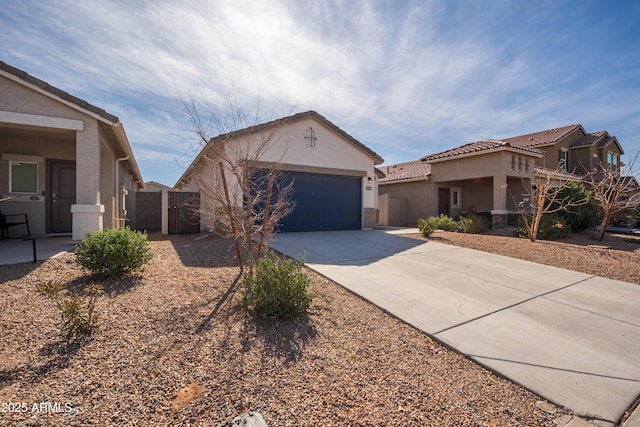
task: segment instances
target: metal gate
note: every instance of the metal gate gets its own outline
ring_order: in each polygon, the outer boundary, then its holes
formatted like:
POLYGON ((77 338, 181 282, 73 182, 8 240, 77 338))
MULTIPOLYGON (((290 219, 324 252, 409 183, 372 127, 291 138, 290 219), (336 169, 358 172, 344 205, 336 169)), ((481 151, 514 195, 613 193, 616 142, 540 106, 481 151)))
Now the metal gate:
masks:
POLYGON ((200 194, 193 192, 168 192, 168 234, 183 234, 196 233, 200 232, 200 216, 199 212, 200 204, 200 194))

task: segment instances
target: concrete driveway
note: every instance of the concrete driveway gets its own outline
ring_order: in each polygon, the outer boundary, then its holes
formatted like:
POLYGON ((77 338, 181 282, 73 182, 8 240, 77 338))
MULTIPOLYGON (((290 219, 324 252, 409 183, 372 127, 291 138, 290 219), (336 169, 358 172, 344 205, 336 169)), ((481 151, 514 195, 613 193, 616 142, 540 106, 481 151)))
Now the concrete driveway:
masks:
POLYGON ((305 259, 308 266, 467 356, 556 404, 571 409, 579 415, 615 424, 640 394, 640 286, 459 247, 411 239, 383 230, 277 234, 269 244, 275 249, 290 256, 305 259))

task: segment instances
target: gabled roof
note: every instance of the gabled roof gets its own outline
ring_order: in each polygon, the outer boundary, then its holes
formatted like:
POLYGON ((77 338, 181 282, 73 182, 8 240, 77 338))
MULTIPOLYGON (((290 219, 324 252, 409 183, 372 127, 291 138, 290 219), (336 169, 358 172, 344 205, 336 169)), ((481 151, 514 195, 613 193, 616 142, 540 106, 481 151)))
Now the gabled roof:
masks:
POLYGON ((386 176, 378 181, 381 184, 388 182, 401 181, 412 181, 425 180, 431 175, 431 165, 425 162, 418 160, 390 165, 379 167, 386 176))
POLYGON ((230 140, 246 135, 256 133, 279 126, 288 124, 308 118, 314 118, 328 128, 332 130, 354 146, 362 151, 374 160, 374 166, 383 163, 383 158, 340 128, 318 113, 311 110, 306 112, 298 113, 294 115, 281 118, 271 121, 224 134, 211 138, 178 180, 174 188, 188 177, 193 169, 202 159, 209 150, 219 142, 230 140))
POLYGON ((501 140, 508 143, 512 146, 523 147, 534 147, 554 144, 572 132, 578 129, 582 130, 583 135, 586 133, 580 124, 574 124, 572 125, 546 130, 508 138, 503 139, 501 140))
POLYGON ((59 98, 69 102, 82 109, 95 114, 111 122, 118 122, 119 118, 94 105, 87 102, 68 93, 37 78, 30 75, 26 72, 10 65, 0 61, 0 70, 4 71, 16 77, 25 82, 35 86, 59 98))
POLYGON ((94 118, 108 127, 113 133, 120 147, 128 158, 128 162, 136 179, 134 181, 139 182, 140 186, 144 186, 142 176, 122 124, 117 116, 113 115, 98 107, 86 101, 76 97, 31 75, 24 71, 0 61, 0 75, 4 75, 8 78, 30 88, 41 92, 53 99, 58 101, 94 118))
POLYGON ((616 144, 621 154, 624 154, 624 151, 618 142, 616 137, 608 134, 608 132, 603 130, 587 134, 577 141, 575 143, 571 144, 571 148, 581 147, 588 146, 594 146, 598 148, 602 148, 612 143, 616 144))
POLYGON ((606 131, 600 131, 598 132, 593 132, 585 135, 577 141, 572 144, 571 143, 571 147, 578 147, 595 145, 599 144, 606 139, 608 135, 606 131))
POLYGON ((497 140, 483 140, 470 143, 465 145, 441 152, 428 155, 421 158, 420 160, 424 162, 428 162, 466 155, 473 155, 485 152, 496 151, 510 148, 519 151, 523 151, 536 156, 540 156, 544 153, 534 148, 522 147, 513 147, 513 145, 505 141, 497 140))

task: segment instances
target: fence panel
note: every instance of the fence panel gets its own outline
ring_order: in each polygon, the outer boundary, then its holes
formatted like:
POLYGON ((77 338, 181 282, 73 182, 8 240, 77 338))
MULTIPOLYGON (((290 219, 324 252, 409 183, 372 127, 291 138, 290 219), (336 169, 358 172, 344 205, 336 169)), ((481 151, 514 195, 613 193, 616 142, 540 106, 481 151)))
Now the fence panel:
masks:
POLYGON ((200 194, 193 192, 168 192, 168 234, 181 234, 198 233, 200 230, 200 217, 199 213, 200 201, 200 194))

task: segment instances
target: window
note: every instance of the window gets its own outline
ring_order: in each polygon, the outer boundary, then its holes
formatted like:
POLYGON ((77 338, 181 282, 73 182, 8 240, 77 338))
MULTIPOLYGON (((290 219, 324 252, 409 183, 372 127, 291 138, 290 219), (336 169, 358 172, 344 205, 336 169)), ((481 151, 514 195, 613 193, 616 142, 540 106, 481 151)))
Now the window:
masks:
POLYGON ((38 193, 38 187, 37 182, 38 180, 38 167, 37 163, 29 162, 24 162, 10 161, 10 193, 38 193))
POLYGON ((618 166, 618 156, 617 154, 612 152, 608 152, 607 155, 607 163, 610 169, 615 170, 617 170, 618 166))
POLYGON ((512 155, 511 158, 511 166, 512 170, 515 170, 515 163, 516 165, 515 155, 512 155))
POLYGON ((559 169, 563 171, 567 171, 568 169, 568 150, 564 149, 560 149, 559 154, 559 169))
POLYGON ((598 155, 597 154, 593 154, 592 157, 592 169, 593 171, 597 171, 599 163, 598 159, 598 155))
POLYGON ((453 188, 451 192, 451 208, 461 208, 461 188, 453 188))

